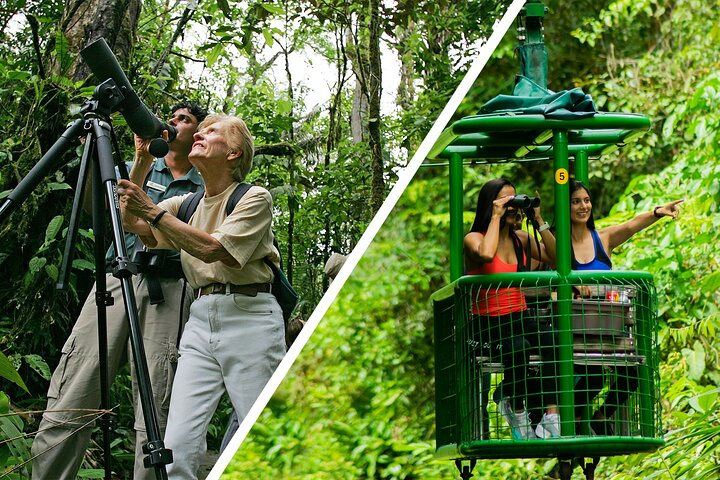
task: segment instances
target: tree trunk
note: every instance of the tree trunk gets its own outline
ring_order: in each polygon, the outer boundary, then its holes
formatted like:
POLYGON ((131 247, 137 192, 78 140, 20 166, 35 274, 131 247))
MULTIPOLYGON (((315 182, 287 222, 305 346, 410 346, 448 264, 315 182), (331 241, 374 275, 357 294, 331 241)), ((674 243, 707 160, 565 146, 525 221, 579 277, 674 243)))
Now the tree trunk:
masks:
MULTIPOLYGON (((91 42, 99 38, 104 38, 122 66, 129 57, 134 41, 134 35, 138 25, 138 20, 143 0, 66 0, 65 11, 61 23, 63 32, 68 41, 68 50, 74 55, 91 42)), ((89 69, 78 55, 68 74, 75 81, 84 79, 90 74, 89 69)), ((58 74, 59 65, 51 59, 50 70, 58 74)))
MULTIPOLYGON (((289 212, 288 227, 286 271, 288 280, 292 283, 294 266, 293 262, 295 215, 297 207, 295 200, 295 155, 288 156, 288 173, 289 177, 288 181, 292 188, 288 196, 288 206, 289 212)), ((288 96, 291 106, 289 115, 294 121, 294 101, 293 80, 289 62, 289 55, 291 50, 286 44, 282 49, 284 57, 286 74, 288 85, 288 96)), ((289 139, 290 143, 294 143, 294 130, 292 126, 289 130, 289 139)))
POLYGON ((367 80, 369 104, 368 109, 369 117, 368 122, 369 144, 371 152, 372 166, 371 206, 373 215, 378 211, 385 198, 385 188, 381 138, 380 109, 382 90, 382 78, 380 44, 381 31, 380 26, 380 7, 379 0, 370 0, 370 13, 369 60, 369 74, 367 80))
POLYGON ((400 80, 397 93, 396 104, 406 111, 410 110, 414 104, 415 96, 415 75, 414 52, 406 48, 408 38, 416 28, 415 22, 410 20, 406 28, 398 28, 397 35, 398 40, 397 45, 398 54, 401 62, 400 69, 400 80))
MULTIPOLYGON (((328 130, 326 141, 324 163, 327 168, 330 164, 331 152, 335 151, 341 140, 342 128, 342 122, 337 120, 341 117, 342 99, 346 78, 348 57, 346 53, 342 27, 337 26, 335 30, 336 50, 338 55, 336 88, 335 92, 331 99, 328 114, 328 130)), ((334 230, 331 224, 330 215, 325 218, 323 258, 323 265, 325 265, 329 259, 332 252, 332 239, 331 234, 334 230)), ((323 291, 327 290, 329 283, 329 278, 325 275, 323 278, 323 291)))
POLYGON ((368 71, 367 60, 363 54, 362 48, 358 45, 361 41, 358 37, 353 35, 350 25, 346 30, 346 34, 347 44, 351 47, 347 53, 351 61, 351 65, 355 78, 355 86, 350 121, 351 133, 354 143, 360 143, 367 137, 367 130, 364 123, 368 110, 368 104, 366 74, 367 69, 368 71))

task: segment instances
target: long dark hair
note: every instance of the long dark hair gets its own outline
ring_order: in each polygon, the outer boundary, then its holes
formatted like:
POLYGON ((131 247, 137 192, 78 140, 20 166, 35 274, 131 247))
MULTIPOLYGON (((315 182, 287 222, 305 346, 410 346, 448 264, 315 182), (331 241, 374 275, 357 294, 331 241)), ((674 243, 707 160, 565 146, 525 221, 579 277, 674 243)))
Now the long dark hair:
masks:
MULTIPOLYGON (((493 209, 493 203, 502 188, 508 185, 515 188, 513 184, 508 180, 503 178, 497 178, 489 181, 483 185, 478 195, 475 218, 472 226, 470 232, 486 232, 488 228, 492 215, 493 209)), ((504 218, 501 227, 504 226, 504 218)))
MULTIPOLYGON (((585 184, 580 181, 575 180, 571 179, 569 184, 570 194, 570 198, 572 198, 572 194, 577 191, 581 189, 585 189, 592 202, 592 196, 589 189, 585 184)), ((591 210, 588 220, 586 224, 589 229, 593 230, 595 229, 594 218, 593 214, 591 210)))
MULTIPOLYGON (((483 185, 478 195, 475 218, 470 231, 483 233, 487 231, 493 212, 493 202, 496 200, 499 193, 505 186, 515 187, 509 180, 502 178, 497 178, 489 181, 483 185)), ((531 266, 530 253, 530 245, 528 242, 528 251, 526 255, 523 251, 523 244, 512 228, 509 232, 509 236, 513 243, 514 248, 518 263, 518 271, 529 271, 531 266)), ((506 220, 503 216, 500 225, 500 229, 504 228, 506 220)))

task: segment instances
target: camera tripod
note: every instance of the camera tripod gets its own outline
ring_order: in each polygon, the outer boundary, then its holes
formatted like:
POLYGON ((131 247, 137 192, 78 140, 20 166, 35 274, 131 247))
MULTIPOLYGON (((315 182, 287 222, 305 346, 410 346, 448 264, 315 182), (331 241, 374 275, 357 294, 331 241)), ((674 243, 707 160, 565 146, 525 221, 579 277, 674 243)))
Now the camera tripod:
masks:
MULTIPOLYGON (((74 121, 10 194, 0 208, 0 224, 5 221, 15 207, 23 202, 44 177, 55 169, 64 154, 84 135, 85 140, 60 274, 57 287, 63 289, 69 276, 84 188, 91 169, 93 230, 95 234, 95 271, 101 393, 101 409, 108 410, 110 406, 110 383, 108 378, 106 308, 114 303, 106 284, 104 238, 106 204, 109 211, 115 255, 112 267, 112 275, 120 280, 124 305, 129 325, 129 335, 148 441, 142 448, 145 454, 144 463, 145 468, 154 468, 156 479, 167 480, 166 464, 172 463, 172 452, 165 448, 160 432, 141 332, 135 295, 131 279, 136 269, 134 264, 129 260, 120 213, 113 149, 118 152, 110 116, 124 97, 111 78, 96 87, 92 97, 82 107, 83 118, 74 121)), ((100 422, 103 433, 103 462, 106 479, 110 480, 111 464, 110 448, 112 427, 110 419, 102 418, 100 422)), ((123 176, 128 177, 124 162, 119 161, 118 166, 123 176)))

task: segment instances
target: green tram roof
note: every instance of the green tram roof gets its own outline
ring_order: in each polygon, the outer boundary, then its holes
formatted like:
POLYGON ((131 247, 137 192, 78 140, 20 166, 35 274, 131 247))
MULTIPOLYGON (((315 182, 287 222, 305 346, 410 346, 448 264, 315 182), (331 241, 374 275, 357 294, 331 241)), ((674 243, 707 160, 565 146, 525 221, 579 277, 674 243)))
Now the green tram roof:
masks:
MULTIPOLYGON (((427 158, 431 160, 446 159, 455 154, 474 163, 502 163, 512 161, 525 161, 549 159, 553 157, 553 130, 563 130, 568 132, 568 153, 571 158, 581 151, 586 151, 589 157, 596 157, 605 154, 629 143, 644 133, 650 126, 650 121, 646 116, 638 114, 598 112, 589 117, 568 119, 551 119, 539 114, 515 114, 509 113, 477 115, 465 117, 455 122, 443 131, 427 158)), ((427 162, 425 166, 431 166, 436 162, 427 162)))

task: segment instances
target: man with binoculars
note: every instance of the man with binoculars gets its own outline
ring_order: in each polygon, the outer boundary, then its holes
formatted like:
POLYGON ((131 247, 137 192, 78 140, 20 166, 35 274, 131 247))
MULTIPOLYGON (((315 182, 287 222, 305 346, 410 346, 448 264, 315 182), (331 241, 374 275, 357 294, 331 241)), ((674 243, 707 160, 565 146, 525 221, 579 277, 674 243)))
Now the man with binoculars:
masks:
MULTIPOLYGON (((75 480, 91 436, 92 428, 100 402, 100 372, 98 346, 96 292, 94 286, 63 348, 59 364, 52 376, 48 393, 48 404, 32 447, 33 462, 32 479, 75 480)), ((164 434, 177 356, 177 343, 188 316, 192 295, 183 275, 178 252, 145 249, 134 234, 126 234, 126 243, 141 274, 132 277, 148 367, 160 429, 164 434)), ((136 156, 130 172, 130 180, 144 187, 145 191, 156 202, 202 188, 202 178, 188 160, 197 126, 207 115, 206 111, 192 102, 183 102, 174 106, 168 124, 176 129, 177 135, 164 158, 154 159, 148 151, 149 140, 135 138, 136 156)), ((120 281, 108 272, 107 288, 115 302, 107 307, 108 373, 110 383, 119 369, 128 343, 128 322, 122 297, 120 281)), ((135 411, 136 449, 134 479, 154 478, 154 471, 143 467, 141 446, 148 442, 135 376, 133 371, 133 384, 135 411)), ((105 257, 110 263, 115 255, 112 246, 105 257)))

